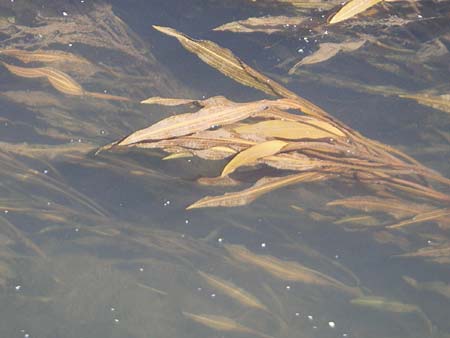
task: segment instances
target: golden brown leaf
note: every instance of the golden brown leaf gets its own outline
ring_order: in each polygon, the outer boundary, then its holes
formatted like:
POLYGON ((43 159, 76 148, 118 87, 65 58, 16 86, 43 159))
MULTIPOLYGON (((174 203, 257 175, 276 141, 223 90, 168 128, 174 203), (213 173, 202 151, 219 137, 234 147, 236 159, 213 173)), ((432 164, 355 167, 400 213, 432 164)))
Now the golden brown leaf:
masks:
POLYGON ((141 100, 141 104, 154 104, 168 106, 175 106, 193 103, 194 102, 196 102, 196 100, 186 99, 168 98, 156 97, 151 97, 147 99, 142 101, 141 100))
POLYGON ((281 151, 282 148, 289 143, 277 140, 272 140, 261 143, 255 145, 241 152, 234 157, 224 168, 221 175, 223 177, 229 175, 241 166, 248 165, 259 159, 264 157, 273 155, 281 151))
POLYGON ((25 63, 35 62, 50 63, 70 62, 75 63, 86 64, 90 64, 90 62, 82 57, 78 56, 74 54, 61 51, 45 50, 28 51, 24 50, 12 49, 8 49, 6 50, 0 50, 0 55, 2 54, 16 58, 25 63))
POLYGON ((381 2, 383 0, 350 0, 330 19, 329 23, 334 24, 348 19, 360 13, 381 2))
POLYGON ((221 206, 226 207, 231 207, 249 204, 262 195, 271 191, 282 187, 300 182, 308 182, 327 179, 329 175, 311 172, 296 174, 283 177, 265 177, 259 180, 250 188, 237 192, 227 193, 221 196, 207 196, 187 207, 188 210, 196 208, 213 207, 221 206))
POLYGON ((276 16, 267 16, 263 17, 251 17, 247 19, 230 22, 214 28, 214 31, 226 31, 238 33, 246 33, 261 32, 269 34, 273 33, 287 30, 290 26, 294 26, 299 25, 306 20, 306 17, 298 17, 276 16))
POLYGON ((154 28, 163 33, 176 38, 186 49, 195 54, 204 62, 221 72, 225 75, 244 85, 258 89, 270 95, 291 98, 297 98, 297 95, 293 93, 277 83, 251 68, 238 58, 229 50, 218 45, 213 42, 206 40, 196 40, 191 38, 186 35, 168 27, 154 26, 154 28))
POLYGON ((291 121, 279 120, 272 120, 264 121, 254 124, 246 124, 233 129, 234 131, 240 134, 253 134, 262 135, 266 137, 274 137, 286 139, 301 139, 305 138, 309 139, 332 138, 338 136, 344 136, 344 134, 338 129, 323 121, 310 119, 308 120, 304 120, 312 124, 291 121))
POLYGON ((217 105, 213 97, 210 103, 205 100, 205 107, 194 113, 187 113, 169 117, 160 121, 149 127, 135 132, 128 136, 117 144, 122 146, 129 145, 144 141, 159 140, 187 135, 206 130, 217 125, 227 125, 247 118, 271 106, 287 105, 284 99, 272 101, 264 100, 240 104, 229 101, 224 106, 223 98, 217 105))

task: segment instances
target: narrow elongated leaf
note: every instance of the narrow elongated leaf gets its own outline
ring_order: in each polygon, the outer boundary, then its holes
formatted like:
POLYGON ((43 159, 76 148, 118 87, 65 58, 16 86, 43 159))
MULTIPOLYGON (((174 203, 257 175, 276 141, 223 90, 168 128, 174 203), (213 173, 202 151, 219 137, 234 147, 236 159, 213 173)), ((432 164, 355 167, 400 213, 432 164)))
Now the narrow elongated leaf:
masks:
POLYGON ((222 172, 221 176, 223 177, 228 175, 235 171, 238 167, 250 164, 259 159, 268 156, 273 155, 279 152, 282 148, 289 143, 277 140, 272 140, 261 143, 251 147, 241 152, 234 157, 225 167, 222 172))
POLYGON ((329 175, 312 172, 308 172, 306 173, 296 174, 283 177, 265 177, 257 181, 252 187, 238 192, 227 193, 221 196, 207 196, 187 207, 188 210, 198 208, 223 206, 224 207, 231 207, 249 204, 262 195, 276 189, 300 182, 307 182, 323 180, 329 177, 329 175))
POLYGON ((257 298, 246 291, 238 287, 234 284, 232 282, 226 281, 216 276, 200 271, 198 273, 213 287, 218 289, 231 298, 240 303, 246 306, 268 311, 267 309, 257 298))
POLYGON ((121 101, 130 101, 129 98, 102 93, 89 92, 84 90, 81 85, 76 82, 71 76, 52 67, 36 67, 38 68, 21 67, 12 65, 2 62, 3 65, 12 73, 18 76, 26 78, 46 78, 55 89, 64 94, 76 96, 89 96, 103 99, 121 101))
POLYGON ((420 223, 428 221, 438 220, 439 219, 448 216, 450 216, 450 209, 446 208, 442 208, 444 209, 436 209, 428 211, 418 214, 412 218, 403 221, 393 225, 388 226, 388 228, 400 228, 408 225, 420 223))
POLYGON ((204 62, 221 72, 225 75, 244 85, 258 89, 270 95, 291 98, 297 98, 297 95, 260 73, 250 67, 238 58, 229 50, 220 46, 213 42, 206 40, 196 40, 191 38, 186 35, 168 27, 152 26, 157 30, 163 33, 176 38, 186 49, 195 54, 204 62))
MULTIPOLYGON (((269 120, 254 124, 242 125, 233 130, 240 134, 253 134, 262 135, 266 137, 274 137, 293 140, 306 138, 309 139, 331 138, 338 136, 326 130, 322 129, 315 126, 298 122, 281 120, 269 120)), ((343 136, 342 132, 328 124, 329 129, 341 134, 343 136)))
POLYGON ((194 321, 213 329, 220 331, 224 331, 237 332, 257 335, 266 338, 272 338, 272 337, 242 325, 230 318, 222 316, 211 315, 207 314, 196 314, 185 312, 183 312, 183 316, 184 315, 194 321))
POLYGON ((8 49, 6 50, 0 50, 0 55, 2 54, 16 58, 25 63, 35 62, 50 63, 55 63, 68 62, 84 64, 91 64, 88 60, 74 54, 61 51, 41 50, 34 51, 30 51, 14 49, 8 49))
POLYGON ((156 97, 151 97, 147 99, 142 101, 141 100, 141 104, 154 104, 168 106, 176 106, 180 105, 189 104, 194 102, 197 100, 185 99, 168 98, 156 97))
POLYGON ((214 27, 214 31, 227 31, 239 33, 245 33, 262 32, 268 34, 270 34, 287 30, 290 26, 294 26, 299 25, 306 20, 306 17, 297 17, 275 16, 267 16, 265 17, 251 17, 247 19, 227 23, 215 28, 214 27))
POLYGON ((254 102, 238 104, 230 101, 225 106, 221 104, 217 105, 208 105, 195 113, 187 113, 174 116, 164 119, 149 127, 135 132, 130 135, 118 143, 118 145, 128 145, 144 141, 155 140, 176 137, 192 134, 196 132, 202 131, 218 125, 225 125, 239 121, 247 118, 258 112, 263 110, 270 106, 282 104, 284 99, 274 101, 264 100, 254 102))
POLYGON ((225 245, 225 247, 232 258, 238 261, 255 266, 263 270, 277 278, 288 281, 293 281, 323 286, 332 287, 349 293, 353 295, 360 295, 363 293, 358 288, 349 286, 339 281, 332 277, 313 269, 312 269, 293 261, 285 261, 269 255, 257 255, 241 245, 225 245))
POLYGON ((348 19, 356 15, 381 2, 383 0, 350 0, 330 19, 329 23, 334 24, 348 19))
POLYGON ((319 49, 312 54, 305 57, 294 65, 289 71, 289 75, 295 73, 296 69, 303 65, 314 64, 318 63, 323 62, 332 58, 340 52, 350 52, 358 49, 363 46, 366 40, 358 40, 354 41, 350 41, 341 43, 321 43, 319 49))

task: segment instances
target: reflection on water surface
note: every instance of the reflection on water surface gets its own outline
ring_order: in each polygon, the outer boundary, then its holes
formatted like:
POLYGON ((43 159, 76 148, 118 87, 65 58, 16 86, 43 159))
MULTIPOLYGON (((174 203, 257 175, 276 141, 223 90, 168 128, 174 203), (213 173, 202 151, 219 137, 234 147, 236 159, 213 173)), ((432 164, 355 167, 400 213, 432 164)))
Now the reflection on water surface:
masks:
MULTIPOLYGON (((12 337, 449 337, 450 263, 448 194, 449 156, 449 5, 445 1, 381 2, 340 23, 328 24, 326 20, 342 7, 339 1, 153 1, 71 2, 26 0, 0 3, 0 57, 3 71, 0 76, 0 190, 0 280, 1 298, 0 336, 12 337), (353 167, 325 181, 303 182, 274 190, 243 207, 185 210, 187 206, 207 195, 214 196, 250 188, 257 181, 280 176, 281 167, 234 162, 227 170, 239 186, 223 186, 227 181, 197 179, 220 176, 229 160, 206 160, 194 152, 183 158, 179 147, 97 149, 175 114, 196 112, 207 98, 222 95, 232 102, 251 102, 274 97, 237 83, 221 74, 184 49, 176 40, 152 29, 151 25, 171 27, 192 37, 213 41, 231 50, 248 65, 318 105, 356 131, 408 154, 421 163, 393 173, 394 155, 375 183, 353 167), (195 100, 181 107, 139 104, 148 97, 187 98, 195 100), (162 161, 168 152, 177 156, 162 161)), ((336 144, 327 139, 332 126, 301 120, 312 129, 302 141, 316 146, 302 155, 341 162, 340 169, 348 165, 347 157, 330 153, 336 144)), ((255 132, 253 143, 261 142, 261 133, 287 142, 286 127, 298 133, 298 124, 281 122, 281 132, 260 124, 254 132, 255 119, 235 126, 233 133, 255 132)), ((277 154, 279 150, 263 148, 264 155, 250 154, 252 161, 277 154)), ((186 135, 170 135, 165 142, 172 142, 186 135)), ((208 131, 220 133, 221 124, 208 131)), ((227 150, 221 144, 214 155, 227 150)))

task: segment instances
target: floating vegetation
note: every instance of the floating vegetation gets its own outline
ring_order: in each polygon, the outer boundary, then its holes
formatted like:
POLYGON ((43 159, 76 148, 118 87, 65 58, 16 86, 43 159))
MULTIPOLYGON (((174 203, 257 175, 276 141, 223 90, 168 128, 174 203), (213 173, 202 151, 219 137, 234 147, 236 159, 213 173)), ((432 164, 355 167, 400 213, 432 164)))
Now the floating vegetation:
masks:
POLYGON ((297 25, 300 25, 306 21, 306 17, 298 17, 276 16, 268 16, 266 17, 254 17, 243 20, 234 21, 214 28, 214 31, 226 31, 238 33, 249 33, 260 32, 268 34, 285 31, 287 29, 291 26, 297 27, 297 25))
MULTIPOLYGON (((432 188, 420 178, 425 178, 449 186, 450 180, 423 166, 407 155, 388 146, 366 138, 332 117, 325 111, 251 68, 227 50, 210 41, 195 40, 170 28, 156 26, 156 29, 178 39, 186 49, 194 53, 211 66, 240 83, 260 90, 273 96, 283 97, 276 100, 263 100, 238 104, 223 97, 214 97, 204 100, 197 100, 150 98, 142 102, 169 106, 192 103, 201 107, 197 112, 171 116, 101 149, 128 147, 149 148, 160 148, 170 153, 169 158, 192 155, 208 159, 223 159, 234 156, 222 171, 222 178, 234 173, 241 166, 267 165, 283 172, 297 171, 301 174, 262 178, 251 188, 235 193, 228 193, 222 196, 207 197, 189 206, 188 209, 217 206, 235 206, 248 204, 266 192, 298 182, 319 181, 336 178, 351 180, 356 178, 370 187, 383 185, 398 192, 398 197, 388 202, 372 197, 368 198, 365 205, 376 202, 388 209, 411 213, 410 207, 403 202, 404 193, 445 205, 450 201, 450 197, 432 188), (300 111, 309 116, 294 114, 286 110, 300 111)), ((424 210, 425 214, 392 226, 399 227, 407 224, 440 219, 448 215, 445 208, 439 211, 424 210)))
MULTIPOLYGON (((439 328, 448 324, 430 311, 430 302, 449 299, 449 282, 425 275, 412 278, 414 272, 390 268, 406 259, 439 264, 430 268, 445 275, 450 259, 448 232, 450 228, 450 179, 409 156, 413 154, 429 165, 428 150, 448 152, 447 116, 432 111, 426 124, 418 124, 413 113, 393 127, 389 116, 378 124, 392 134, 416 131, 424 144, 409 141, 398 149, 365 137, 353 128, 353 120, 342 111, 340 93, 346 90, 365 94, 363 103, 351 102, 363 115, 360 126, 371 111, 365 107, 367 97, 382 103, 409 105, 416 114, 421 105, 448 112, 448 31, 448 3, 434 0, 430 2, 357 0, 289 0, 255 1, 245 8, 246 17, 207 23, 216 32, 246 33, 244 39, 264 48, 253 61, 273 72, 270 78, 213 41, 195 39, 170 27, 154 26, 156 30, 173 38, 208 65, 239 84, 258 90, 258 99, 248 99, 241 93, 235 98, 183 88, 152 54, 151 37, 139 38, 118 15, 135 15, 102 2, 78 4, 64 3, 64 11, 42 1, 0 5, 0 61, 4 69, 0 100, 5 103, 0 121, 2 133, 0 144, 0 225, 0 286, 5 300, 30 314, 45 305, 45 317, 60 320, 65 330, 79 333, 77 323, 103 317, 108 306, 117 325, 105 325, 104 337, 116 334, 133 337, 184 335, 185 325, 215 330, 216 335, 275 337, 333 335, 379 336, 379 322, 375 333, 368 332, 375 310, 394 320, 413 319, 418 329, 424 322, 430 334, 435 330, 423 307, 439 328), (249 209, 183 212, 175 201, 181 194, 187 209, 245 206, 265 195, 290 186, 287 197, 270 200, 271 208, 259 202, 249 209), (417 296, 429 291, 437 296, 416 302, 402 294, 404 302, 368 295, 381 286, 394 289, 403 276, 403 290, 417 296), (322 95, 324 109, 298 95, 297 88, 319 83, 333 90, 322 95), (364 260, 385 262, 394 257, 368 282, 367 273, 374 265, 365 265, 360 271, 352 270, 364 260), (194 184, 205 185, 211 195, 201 198, 191 195, 194 184), (367 315, 361 322, 342 314, 342 308, 367 315), (428 35, 421 30, 426 22, 440 28, 428 35), (434 115, 442 118, 436 131, 434 115), (426 6, 433 16, 419 12, 426 6), (333 117, 333 109, 347 124, 333 117), (180 314, 187 318, 178 328, 180 314), (261 251, 247 249, 259 244, 261 251), (3 12, 3 5, 15 10, 3 12)), ((29 336, 48 334, 44 319, 29 336)), ((396 331, 395 336, 424 335, 421 329, 411 335, 396 331)), ((164 15, 162 23, 175 21, 164 15)), ((439 170, 445 174, 445 160, 439 170)))

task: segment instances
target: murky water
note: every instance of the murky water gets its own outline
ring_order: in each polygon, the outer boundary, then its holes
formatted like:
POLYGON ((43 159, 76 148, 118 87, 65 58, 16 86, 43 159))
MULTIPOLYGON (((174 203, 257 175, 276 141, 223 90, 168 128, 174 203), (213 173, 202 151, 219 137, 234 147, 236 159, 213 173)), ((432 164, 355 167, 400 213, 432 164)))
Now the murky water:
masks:
MULTIPOLYGON (((383 213, 326 206, 329 201, 374 193, 360 182, 335 180, 294 185, 270 193, 243 207, 184 210, 187 206, 205 196, 233 191, 237 188, 200 186, 195 179, 219 175, 226 162, 184 158, 162 161, 164 152, 148 149, 95 152, 98 148, 184 109, 138 104, 140 100, 153 96, 185 98, 203 98, 220 95, 239 102, 262 99, 266 95, 238 84, 206 65, 173 39, 152 29, 151 25, 170 26, 195 38, 212 40, 231 50, 243 60, 313 102, 364 135, 400 149, 446 177, 450 177, 450 108, 435 109, 394 93, 415 93, 433 89, 435 96, 449 93, 450 6, 443 1, 381 3, 352 24, 329 27, 310 24, 326 20, 329 1, 323 1, 323 8, 300 9, 270 1, 144 1, 4 1, 0 3, 0 49, 65 51, 88 60, 59 61, 53 64, 27 63, 0 53, 1 61, 21 67, 50 66, 71 75, 86 91, 132 98, 127 102, 64 94, 46 80, 14 75, 2 66, 0 77, 0 337, 95 338, 196 337, 450 337, 449 217, 415 224, 397 230, 384 227, 402 220, 383 213), (211 30, 227 22, 271 15, 307 17, 305 26, 285 26, 274 34, 217 32, 211 30), (340 52, 326 61, 303 66, 290 76, 287 71, 300 59, 317 51, 321 43, 366 38, 362 49, 340 52), (399 256, 442 247, 441 253, 404 258, 399 256), (369 217, 376 217, 377 223, 368 227, 369 217)), ((270 171, 263 168, 243 174, 245 187, 270 171)), ((448 187, 437 185, 444 194, 449 192, 448 187)))

